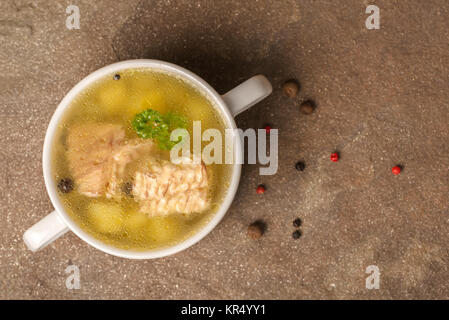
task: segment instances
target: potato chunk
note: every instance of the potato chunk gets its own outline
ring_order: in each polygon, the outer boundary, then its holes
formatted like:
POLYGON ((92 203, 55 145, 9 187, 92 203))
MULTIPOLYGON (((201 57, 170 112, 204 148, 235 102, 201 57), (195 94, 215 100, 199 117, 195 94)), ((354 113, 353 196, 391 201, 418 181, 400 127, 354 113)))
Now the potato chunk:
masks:
POLYGON ((175 219, 168 217, 153 217, 148 219, 148 223, 147 232, 148 236, 155 241, 160 242, 166 242, 174 239, 178 231, 179 226, 175 219))
POLYGON ((132 121, 136 115, 148 109, 152 109, 161 112, 165 112, 167 105, 166 98, 163 92, 156 90, 153 90, 137 95, 132 96, 130 99, 130 104, 126 106, 126 117, 132 121))
POLYGON ((120 206, 116 204, 111 203, 99 202, 93 202, 89 204, 87 211, 89 220, 98 231, 102 233, 118 233, 122 231, 124 219, 124 214, 120 206))
POLYGON ((205 100, 203 97, 194 95, 196 96, 191 96, 186 99, 184 103, 184 107, 187 117, 193 121, 197 121, 199 120, 203 121, 208 118, 206 116, 205 118, 204 110, 208 110, 206 109, 209 108, 204 100, 205 100))
POLYGON ((107 111, 110 114, 118 114, 124 110, 127 106, 126 105, 128 91, 125 85, 120 81, 115 81, 109 83, 100 89, 98 96, 100 107, 107 111))
POLYGON ((125 228, 126 228, 131 232, 142 228, 145 227, 148 221, 148 216, 145 214, 139 211, 134 211, 129 213, 126 217, 124 221, 125 228))

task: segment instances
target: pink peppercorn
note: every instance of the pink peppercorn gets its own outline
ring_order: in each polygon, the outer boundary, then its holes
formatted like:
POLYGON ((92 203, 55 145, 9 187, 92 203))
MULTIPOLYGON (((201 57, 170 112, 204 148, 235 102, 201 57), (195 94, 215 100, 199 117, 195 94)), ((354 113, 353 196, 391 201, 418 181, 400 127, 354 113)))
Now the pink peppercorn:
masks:
POLYGON ((266 190, 264 186, 263 185, 259 185, 256 190, 257 194, 263 194, 265 191, 266 190))
POLYGON ((330 159, 331 161, 336 162, 339 160, 339 154, 335 152, 336 153, 333 153, 331 154, 330 159))
POLYGON ((401 167, 399 166, 395 166, 392 168, 392 172, 395 176, 396 175, 400 174, 401 171, 401 167))

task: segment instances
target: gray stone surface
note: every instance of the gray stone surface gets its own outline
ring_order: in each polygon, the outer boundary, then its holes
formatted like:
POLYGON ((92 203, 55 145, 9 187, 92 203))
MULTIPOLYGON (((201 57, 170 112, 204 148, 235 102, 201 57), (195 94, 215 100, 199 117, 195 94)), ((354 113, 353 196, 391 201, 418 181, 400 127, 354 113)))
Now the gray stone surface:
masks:
POLYGON ((140 1, 4 1, 0 1, 0 156, 0 298, 49 299, 107 298, 182 299, 242 298, 295 299, 449 298, 449 222, 448 209, 449 187, 449 4, 446 0, 369 1, 140 1), (194 71, 215 86, 219 92, 224 92, 256 73, 266 74, 276 88, 272 96, 236 118, 241 128, 260 127, 268 122, 280 130, 280 168, 275 176, 261 177, 256 165, 245 165, 238 194, 229 212, 217 228, 200 243, 181 253, 160 260, 132 261, 107 255, 89 246, 70 233, 36 254, 27 251, 22 240, 23 231, 53 210, 44 186, 41 167, 42 144, 47 124, 58 103, 73 85, 89 73, 107 64, 131 58, 157 58, 177 63, 194 71), (381 7, 381 30, 367 30, 365 8, 371 2, 381 7), (255 241, 246 238, 246 227, 255 219, 265 219, 269 229, 262 239, 255 241), (81 274, 81 290, 67 290, 65 268, 70 264, 79 265, 81 274), (67 30, 65 7, 70 4, 78 5, 81 12, 81 30, 67 30), (380 290, 365 289, 365 268, 377 264, 381 273, 380 290), (302 90, 294 101, 282 95, 281 83, 294 77, 302 83, 302 90), (299 103, 306 98, 313 98, 319 107, 309 117, 298 112, 299 103), (302 238, 295 241, 291 237, 295 217, 303 218, 302 238), (299 174, 293 166, 299 158, 306 162, 306 170, 299 174), (404 166, 403 174, 394 177, 390 170, 396 163, 404 166), (328 157, 336 149, 342 154, 340 162, 332 163, 328 157), (267 184, 267 192, 262 196, 255 194, 258 183, 267 184))

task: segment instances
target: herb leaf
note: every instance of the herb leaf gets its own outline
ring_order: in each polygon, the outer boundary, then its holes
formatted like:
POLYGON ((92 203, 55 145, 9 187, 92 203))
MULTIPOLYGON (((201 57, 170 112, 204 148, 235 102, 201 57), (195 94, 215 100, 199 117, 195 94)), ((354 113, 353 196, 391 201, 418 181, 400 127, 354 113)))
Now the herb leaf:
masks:
POLYGON ((187 128, 187 120, 182 116, 178 114, 170 112, 164 115, 157 111, 152 109, 148 109, 138 114, 137 114, 132 122, 132 126, 138 135, 140 137, 144 139, 153 139, 157 141, 159 146, 162 150, 170 150, 173 146, 182 141, 182 137, 177 141, 170 141, 170 135, 172 131, 178 128, 187 128))

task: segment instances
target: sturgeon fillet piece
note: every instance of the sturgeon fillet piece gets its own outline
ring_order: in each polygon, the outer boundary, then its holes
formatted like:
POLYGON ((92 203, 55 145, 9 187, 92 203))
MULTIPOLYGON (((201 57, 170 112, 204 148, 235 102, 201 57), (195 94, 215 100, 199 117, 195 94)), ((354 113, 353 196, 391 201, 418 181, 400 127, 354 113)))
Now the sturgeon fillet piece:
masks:
POLYGON ((129 141, 129 143, 121 146, 114 152, 112 156, 112 160, 107 168, 107 175, 109 178, 109 182, 106 188, 106 197, 110 198, 120 194, 119 189, 119 184, 124 181, 120 179, 123 177, 127 165, 134 160, 138 159, 139 157, 144 155, 148 155, 153 151, 154 143, 150 141, 141 142, 139 139, 129 141))
POLYGON ((118 185, 128 163, 137 158, 142 154, 151 152, 153 146, 152 142, 139 143, 137 139, 124 144, 125 132, 120 125, 110 124, 85 123, 73 125, 69 130, 66 141, 67 145, 67 158, 70 171, 73 176, 80 193, 89 197, 98 197, 105 195, 109 198, 119 194, 118 185))
POLYGON ((135 200, 139 201, 141 205, 140 210, 150 216, 156 216, 167 215, 173 213, 187 213, 200 212, 206 209, 209 205, 207 194, 208 182, 206 169, 204 163, 198 164, 189 163, 179 164, 174 164, 168 161, 151 162, 145 171, 137 171, 134 178, 133 193, 135 200))

